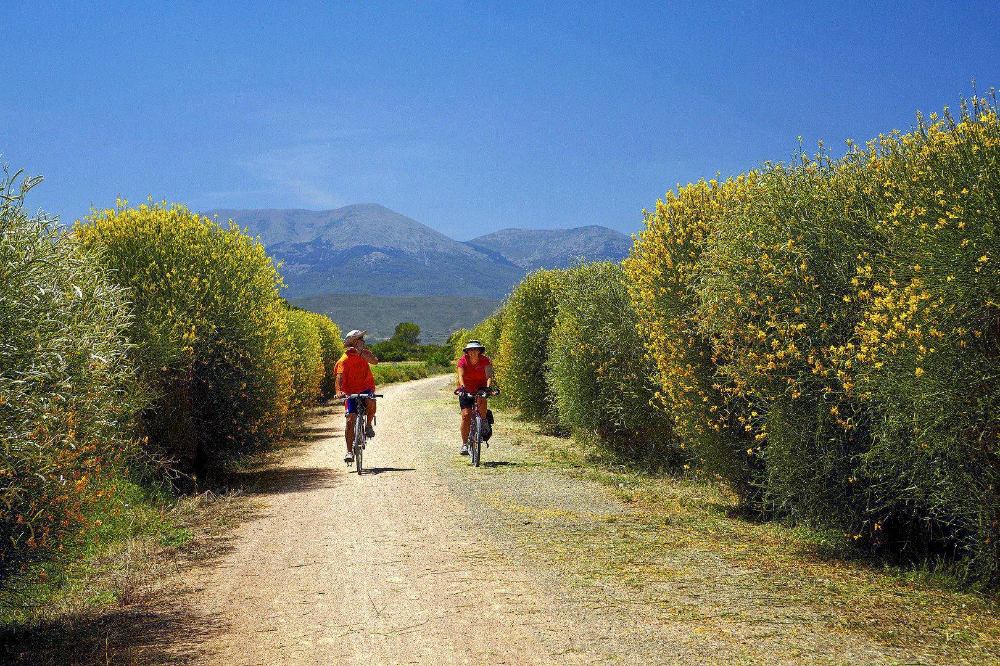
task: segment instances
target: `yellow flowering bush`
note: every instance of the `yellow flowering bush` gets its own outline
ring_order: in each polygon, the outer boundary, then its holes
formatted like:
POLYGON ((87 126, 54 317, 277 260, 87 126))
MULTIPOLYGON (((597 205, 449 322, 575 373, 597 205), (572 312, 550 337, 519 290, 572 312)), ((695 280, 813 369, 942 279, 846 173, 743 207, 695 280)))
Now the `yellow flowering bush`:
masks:
POLYGON ((61 546, 85 524, 87 514, 111 488, 113 474, 131 460, 136 444, 132 427, 137 409, 141 407, 141 393, 136 386, 125 337, 128 315, 122 290, 111 285, 97 263, 44 216, 29 216, 24 207, 24 196, 37 181, 4 170, 0 175, 0 587, 10 572, 29 559, 61 546))
POLYGON ((223 227, 183 206, 151 203, 134 208, 120 202, 117 208, 97 211, 74 226, 73 235, 89 250, 97 254, 113 280, 126 291, 130 304, 130 358, 139 372, 140 380, 155 392, 153 406, 144 413, 143 426, 153 448, 176 456, 185 467, 198 468, 225 450, 253 447, 279 439, 287 426, 293 390, 293 375, 285 310, 277 291, 282 281, 273 262, 260 243, 235 226, 223 227))
POLYGON ((623 263, 631 300, 638 316, 638 329, 656 363, 657 395, 674 421, 673 428, 681 447, 688 449, 690 458, 712 477, 725 480, 744 501, 749 503, 759 487, 760 459, 745 452, 753 448, 755 439, 740 421, 751 411, 731 393, 724 392, 716 374, 715 349, 700 320, 698 295, 694 282, 699 260, 718 228, 720 218, 732 200, 754 180, 754 173, 721 183, 701 181, 667 194, 645 218, 646 227, 638 236, 631 253, 623 263))
POLYGON ((997 265, 1000 249, 1000 125, 995 101, 972 100, 957 118, 933 116, 908 134, 887 136, 868 146, 871 197, 885 199, 884 214, 870 217, 880 240, 858 257, 862 259, 853 278, 864 313, 857 327, 856 346, 842 353, 842 365, 852 367, 860 393, 878 409, 871 450, 864 456, 864 471, 871 484, 866 519, 857 534, 875 543, 899 544, 914 557, 930 557, 945 553, 962 557, 968 564, 968 575, 995 581, 1000 575, 1000 440, 1000 269, 997 265))
POLYGON ((858 436, 858 424, 866 421, 864 409, 853 394, 853 385, 836 367, 834 351, 851 342, 859 315, 851 281, 859 261, 857 257, 873 240, 848 193, 857 181, 854 168, 843 169, 821 156, 814 161, 803 157, 796 166, 772 165, 737 180, 726 207, 716 214, 717 229, 700 257, 692 280, 697 297, 696 317, 701 334, 712 343, 716 382, 727 403, 742 405, 733 425, 754 439, 741 455, 761 460, 756 497, 758 508, 800 519, 829 521, 833 512, 843 511, 837 522, 850 521, 856 511, 855 494, 849 480, 856 474, 857 456, 868 444, 866 436, 858 436))

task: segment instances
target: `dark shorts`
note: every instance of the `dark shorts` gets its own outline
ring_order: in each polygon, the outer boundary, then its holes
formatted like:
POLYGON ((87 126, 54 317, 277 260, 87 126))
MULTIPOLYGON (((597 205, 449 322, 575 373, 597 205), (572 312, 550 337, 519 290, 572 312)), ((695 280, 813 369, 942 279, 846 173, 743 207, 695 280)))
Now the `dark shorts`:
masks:
POLYGON ((459 402, 460 410, 463 410, 467 408, 474 408, 476 404, 476 399, 474 395, 459 395, 459 402))
MULTIPOLYGON (((357 412, 357 399, 347 399, 345 402, 345 415, 357 412)), ((369 395, 374 394, 374 390, 366 390, 359 393, 365 393, 369 395)))

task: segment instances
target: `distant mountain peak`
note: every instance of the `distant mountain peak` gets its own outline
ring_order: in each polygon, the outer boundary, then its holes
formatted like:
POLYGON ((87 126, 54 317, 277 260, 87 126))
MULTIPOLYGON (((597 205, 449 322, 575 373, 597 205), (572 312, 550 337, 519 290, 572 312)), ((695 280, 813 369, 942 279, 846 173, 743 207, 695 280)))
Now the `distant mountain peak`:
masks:
POLYGON ((426 225, 377 203, 361 203, 328 210, 290 209, 220 209, 205 212, 223 221, 230 219, 260 237, 273 257, 285 263, 284 273, 290 297, 324 293, 362 293, 392 295, 435 295, 501 298, 530 270, 540 267, 553 268, 567 266, 578 258, 620 260, 631 246, 631 237, 598 225, 552 230, 506 229, 462 243, 426 225))

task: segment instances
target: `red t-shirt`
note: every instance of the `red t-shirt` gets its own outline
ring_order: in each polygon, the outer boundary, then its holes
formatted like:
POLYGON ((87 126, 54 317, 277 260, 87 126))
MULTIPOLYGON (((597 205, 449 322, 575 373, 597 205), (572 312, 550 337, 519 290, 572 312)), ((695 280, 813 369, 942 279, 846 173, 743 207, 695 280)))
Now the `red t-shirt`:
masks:
POLYGON ((486 368, 491 365, 490 359, 481 353, 477 364, 472 364, 467 353, 458 362, 457 367, 464 369, 464 386, 468 392, 473 393, 487 386, 486 368))
POLYGON ((374 379, 368 361, 351 347, 338 361, 335 367, 335 373, 343 375, 341 379, 341 391, 346 394, 352 394, 375 389, 374 379))

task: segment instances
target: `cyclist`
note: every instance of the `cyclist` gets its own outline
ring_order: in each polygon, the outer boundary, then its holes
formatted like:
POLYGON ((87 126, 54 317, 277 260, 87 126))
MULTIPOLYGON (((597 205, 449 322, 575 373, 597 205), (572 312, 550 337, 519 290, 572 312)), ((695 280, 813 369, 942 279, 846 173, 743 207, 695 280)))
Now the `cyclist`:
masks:
MULTIPOLYGON (((378 358, 365 347, 364 337, 367 331, 351 330, 345 338, 345 350, 335 367, 335 398, 344 398, 349 394, 365 393, 374 394, 376 385, 369 365, 378 365, 378 358)), ((347 399, 345 403, 345 414, 346 418, 345 437, 347 445, 346 463, 352 463, 354 459, 352 448, 357 418, 357 408, 356 399, 347 399)), ((373 421, 376 410, 376 400, 366 398, 367 420, 365 427, 365 434, 369 439, 374 437, 373 421)))
POLYGON ((472 339, 463 347, 464 354, 457 364, 457 376, 458 388, 462 391, 459 395, 459 404, 461 412, 461 432, 462 440, 461 455, 469 455, 468 439, 471 427, 473 408, 478 408, 484 424, 484 440, 488 440, 492 430, 488 420, 486 398, 473 396, 478 390, 491 388, 493 373, 491 361, 485 354, 485 346, 478 340, 472 339))

